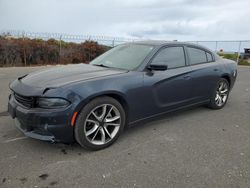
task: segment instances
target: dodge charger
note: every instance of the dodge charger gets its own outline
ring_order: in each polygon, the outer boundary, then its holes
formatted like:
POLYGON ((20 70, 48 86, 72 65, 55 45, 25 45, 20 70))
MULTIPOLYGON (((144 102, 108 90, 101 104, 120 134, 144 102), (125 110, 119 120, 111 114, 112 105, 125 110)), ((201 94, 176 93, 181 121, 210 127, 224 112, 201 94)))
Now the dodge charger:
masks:
POLYGON ((116 141, 126 127, 143 120, 148 120, 154 117, 176 110, 196 105, 205 105, 213 109, 222 109, 226 103, 237 76, 237 64, 233 61, 220 58, 217 54, 202 46, 188 43, 157 41, 142 41, 119 45, 101 55, 88 64, 66 65, 42 70, 21 76, 10 84, 10 91, 8 106, 8 111, 14 120, 17 128, 29 137, 46 141, 70 143, 76 141, 83 147, 90 150, 98 150, 109 146, 116 141))

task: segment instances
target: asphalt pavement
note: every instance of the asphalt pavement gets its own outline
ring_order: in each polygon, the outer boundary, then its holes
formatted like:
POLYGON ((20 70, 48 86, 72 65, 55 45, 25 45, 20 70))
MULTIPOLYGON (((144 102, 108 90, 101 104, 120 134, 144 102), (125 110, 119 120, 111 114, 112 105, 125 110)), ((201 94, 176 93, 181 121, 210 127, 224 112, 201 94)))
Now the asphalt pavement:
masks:
POLYGON ((94 152, 86 151, 77 144, 70 145, 54 144, 27 138, 15 128, 14 122, 6 112, 9 90, 8 83, 18 77, 33 71, 46 68, 47 67, 11 68, 0 68, 0 187, 108 187, 150 187, 213 187, 241 187, 250 187, 250 67, 240 66, 238 70, 238 78, 226 106, 220 110, 213 110, 203 107, 199 107, 169 114, 162 118, 135 126, 126 130, 117 142, 109 148, 94 152))

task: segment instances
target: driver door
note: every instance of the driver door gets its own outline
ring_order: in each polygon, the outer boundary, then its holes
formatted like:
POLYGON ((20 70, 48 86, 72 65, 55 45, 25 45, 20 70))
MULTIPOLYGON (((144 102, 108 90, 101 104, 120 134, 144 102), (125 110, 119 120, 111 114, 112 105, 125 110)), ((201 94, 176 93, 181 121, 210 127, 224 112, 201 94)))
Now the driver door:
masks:
POLYGON ((149 71, 144 72, 144 82, 147 92, 145 92, 145 97, 149 99, 148 106, 148 115, 159 113, 180 107, 184 105, 190 104, 192 100, 192 86, 190 73, 191 69, 186 63, 186 57, 184 47, 180 45, 181 46, 168 46, 163 48, 158 51, 149 64, 156 65, 166 65, 168 66, 167 70, 163 71, 155 71, 157 70, 149 71))

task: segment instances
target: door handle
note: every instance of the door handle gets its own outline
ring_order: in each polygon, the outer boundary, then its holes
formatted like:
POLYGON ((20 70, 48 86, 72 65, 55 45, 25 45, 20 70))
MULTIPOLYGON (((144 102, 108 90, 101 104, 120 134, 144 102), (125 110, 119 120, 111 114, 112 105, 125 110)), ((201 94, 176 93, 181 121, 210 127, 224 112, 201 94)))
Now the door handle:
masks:
POLYGON ((212 69, 215 71, 218 71, 218 69, 216 68, 212 69))
POLYGON ((185 80, 188 80, 192 77, 188 75, 187 75, 183 77, 185 80))

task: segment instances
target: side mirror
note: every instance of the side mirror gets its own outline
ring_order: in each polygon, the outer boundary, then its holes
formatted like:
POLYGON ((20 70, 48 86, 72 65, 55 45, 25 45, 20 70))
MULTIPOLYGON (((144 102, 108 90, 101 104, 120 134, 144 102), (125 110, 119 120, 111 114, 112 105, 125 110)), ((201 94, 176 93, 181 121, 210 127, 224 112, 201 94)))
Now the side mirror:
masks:
POLYGON ((151 64, 147 66, 147 69, 151 71, 154 70, 162 71, 167 70, 168 66, 167 65, 159 64, 151 64))

